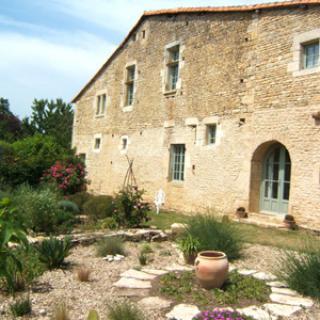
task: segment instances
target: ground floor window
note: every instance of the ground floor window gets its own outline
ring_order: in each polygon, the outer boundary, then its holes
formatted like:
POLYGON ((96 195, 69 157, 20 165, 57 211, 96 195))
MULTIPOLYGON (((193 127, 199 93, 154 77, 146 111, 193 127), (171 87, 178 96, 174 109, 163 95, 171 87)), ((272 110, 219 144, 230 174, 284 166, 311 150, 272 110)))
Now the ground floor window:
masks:
POLYGON ((185 145, 183 144, 174 144, 172 145, 171 146, 171 151, 170 168, 171 172, 170 173, 171 180, 180 181, 184 181, 184 176, 185 156, 185 145))

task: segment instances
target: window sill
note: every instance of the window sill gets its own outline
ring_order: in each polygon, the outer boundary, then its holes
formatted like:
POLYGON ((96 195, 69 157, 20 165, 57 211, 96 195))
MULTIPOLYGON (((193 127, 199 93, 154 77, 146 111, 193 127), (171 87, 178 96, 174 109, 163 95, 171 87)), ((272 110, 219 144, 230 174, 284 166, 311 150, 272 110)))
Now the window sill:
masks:
POLYGON ((165 96, 172 96, 176 95, 177 91, 176 89, 172 90, 168 90, 163 93, 165 96))
POLYGON ((122 108, 123 112, 131 112, 133 109, 133 105, 129 105, 127 106, 126 106, 122 108))
POLYGON ((184 179, 183 181, 177 180, 169 180, 170 185, 174 186, 172 187, 183 188, 184 186, 184 179))
POLYGON ((95 118, 99 119, 100 118, 104 118, 105 116, 105 114, 98 114, 100 115, 95 115, 95 118))
POLYGON ((320 66, 316 67, 307 69, 300 69, 293 72, 293 76, 304 76, 309 75, 315 73, 319 73, 320 71, 320 66))

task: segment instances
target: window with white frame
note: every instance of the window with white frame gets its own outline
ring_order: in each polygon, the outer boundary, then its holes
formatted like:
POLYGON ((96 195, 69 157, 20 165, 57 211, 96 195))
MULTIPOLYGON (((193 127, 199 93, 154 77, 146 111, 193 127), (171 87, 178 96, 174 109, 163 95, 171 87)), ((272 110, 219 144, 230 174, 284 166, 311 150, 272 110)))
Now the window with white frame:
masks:
POLYGON ((184 181, 185 177, 185 172, 184 174, 185 166, 185 145, 183 144, 173 144, 171 145, 170 156, 170 179, 174 181, 184 181))
POLYGON ((302 69, 309 69, 314 68, 319 66, 319 39, 317 39, 317 40, 303 44, 301 45, 302 49, 301 52, 302 56, 301 57, 302 62, 301 60, 302 69))
POLYGON ((126 68, 126 106, 131 106, 133 103, 134 98, 135 82, 136 65, 131 65, 126 68))
POLYGON ((206 126, 206 140, 207 144, 215 144, 216 142, 216 134, 217 128, 216 124, 209 124, 207 125, 206 126))
POLYGON ((171 91, 176 90, 178 80, 179 76, 179 66, 180 52, 180 48, 179 44, 174 46, 167 49, 167 60, 166 64, 167 70, 167 76, 166 89, 167 91, 171 91))
POLYGON ((95 151, 99 151, 101 147, 101 137, 96 137, 94 140, 94 149, 95 151))
POLYGON ((105 114, 107 98, 106 94, 100 94, 102 95, 98 95, 96 99, 96 116, 104 115, 105 114))

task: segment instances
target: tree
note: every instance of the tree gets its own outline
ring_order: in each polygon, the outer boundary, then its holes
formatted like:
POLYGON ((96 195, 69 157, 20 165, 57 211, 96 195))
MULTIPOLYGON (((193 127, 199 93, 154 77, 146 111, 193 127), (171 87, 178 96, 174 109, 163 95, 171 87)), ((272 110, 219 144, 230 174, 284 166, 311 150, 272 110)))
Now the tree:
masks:
POLYGON ((10 107, 9 100, 4 98, 0 97, 0 140, 3 140, 8 142, 12 142, 16 140, 21 137, 22 133, 21 122, 18 117, 17 117, 10 111, 10 107))
POLYGON ((51 136, 62 146, 66 148, 70 148, 71 144, 72 129, 73 121, 73 112, 71 104, 67 104, 61 99, 52 100, 50 101, 41 99, 41 100, 35 99, 32 106, 32 114, 30 118, 25 118, 22 123, 23 129, 26 134, 33 134, 38 133, 42 135, 47 135, 51 136))

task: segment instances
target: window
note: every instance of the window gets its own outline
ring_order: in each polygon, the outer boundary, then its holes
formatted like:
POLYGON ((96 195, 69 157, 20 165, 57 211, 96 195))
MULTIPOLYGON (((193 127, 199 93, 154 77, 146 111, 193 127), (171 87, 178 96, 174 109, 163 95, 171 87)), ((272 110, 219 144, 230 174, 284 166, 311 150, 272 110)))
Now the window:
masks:
POLYGON ((101 138, 95 138, 94 146, 94 150, 100 150, 101 144, 101 138))
POLYGON ((126 87, 126 105, 129 106, 133 104, 134 95, 135 77, 135 69, 136 69, 135 65, 133 65, 128 67, 127 68, 126 87))
POLYGON ((172 180, 179 181, 184 181, 184 174, 185 154, 185 145, 183 144, 173 144, 175 145, 171 145, 171 160, 170 158, 171 165, 170 176, 172 180))
POLYGON ((128 139, 126 138, 122 138, 122 142, 121 147, 122 150, 126 150, 128 145, 128 139))
POLYGON ((145 39, 146 35, 146 31, 144 29, 142 32, 142 39, 145 39))
POLYGON ((105 113, 106 105, 106 94, 101 94, 103 95, 98 95, 96 101, 96 116, 103 115, 105 113))
POLYGON ((167 50, 168 57, 167 64, 167 81, 166 90, 171 91, 176 90, 177 83, 179 74, 179 65, 180 51, 180 47, 181 46, 177 45, 168 49, 167 50))
POLYGON ((302 63, 303 69, 308 69, 317 67, 319 64, 319 40, 316 41, 311 43, 305 44, 302 45, 302 63))
POLYGON ((209 124, 211 125, 207 125, 206 136, 207 134, 207 144, 215 144, 216 142, 216 124, 209 124))

